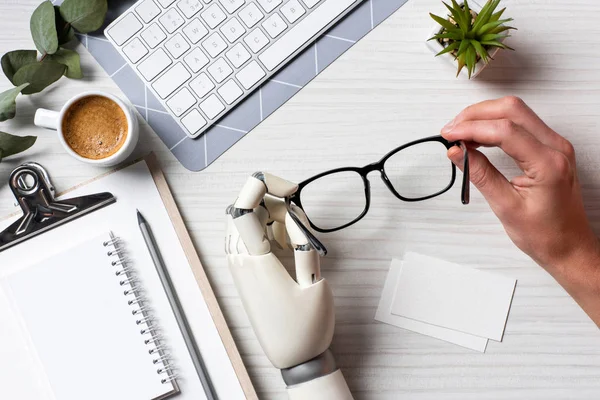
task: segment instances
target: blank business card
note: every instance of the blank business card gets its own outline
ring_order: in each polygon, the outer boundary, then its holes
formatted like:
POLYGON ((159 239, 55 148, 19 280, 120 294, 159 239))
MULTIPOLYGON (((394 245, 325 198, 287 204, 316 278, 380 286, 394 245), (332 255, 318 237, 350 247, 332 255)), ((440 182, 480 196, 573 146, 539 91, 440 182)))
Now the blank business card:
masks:
POLYGON ((488 272, 462 266, 434 258, 414 253, 407 253, 403 261, 395 297, 392 306, 392 314, 485 338, 501 341, 506 323, 516 284, 516 280, 488 272))
POLYGON ((381 297, 379 305, 375 316, 375 320, 425 335, 461 346, 470 349, 481 352, 485 352, 488 339, 445 328, 419 321, 392 314, 391 310, 399 280, 402 264, 401 260, 392 260, 391 264, 381 297))

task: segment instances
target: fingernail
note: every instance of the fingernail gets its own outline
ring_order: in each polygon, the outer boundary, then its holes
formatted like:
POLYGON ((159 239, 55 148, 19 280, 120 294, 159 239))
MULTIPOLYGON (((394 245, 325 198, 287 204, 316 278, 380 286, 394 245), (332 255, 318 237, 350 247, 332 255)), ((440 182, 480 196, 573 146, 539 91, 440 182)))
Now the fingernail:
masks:
POLYGON ((456 118, 446 124, 442 129, 442 133, 447 133, 451 132, 454 127, 456 123, 456 118))

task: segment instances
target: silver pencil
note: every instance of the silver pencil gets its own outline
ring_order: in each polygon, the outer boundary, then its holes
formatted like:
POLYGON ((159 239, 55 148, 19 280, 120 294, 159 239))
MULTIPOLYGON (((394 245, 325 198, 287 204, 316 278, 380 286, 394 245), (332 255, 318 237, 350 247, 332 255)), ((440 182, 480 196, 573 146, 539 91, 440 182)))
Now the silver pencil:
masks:
POLYGON ((158 247, 149 225, 138 209, 137 211, 138 223, 143 237, 147 246, 174 314, 195 368, 203 387, 208 400, 219 400, 217 396, 204 363, 188 322, 175 290, 174 286, 166 268, 158 247))

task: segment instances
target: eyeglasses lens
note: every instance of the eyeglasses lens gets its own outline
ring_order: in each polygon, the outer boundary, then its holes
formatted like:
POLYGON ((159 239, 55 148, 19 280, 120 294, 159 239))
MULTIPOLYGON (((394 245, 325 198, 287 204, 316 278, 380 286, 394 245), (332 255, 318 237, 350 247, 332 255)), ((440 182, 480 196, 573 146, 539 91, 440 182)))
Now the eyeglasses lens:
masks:
POLYGON ((406 148, 392 155, 384 164, 384 170, 393 187, 398 194, 406 199, 417 200, 437 194, 447 188, 452 181, 452 165, 446 156, 447 150, 445 145, 436 141, 431 141, 417 144, 406 148))
POLYGON ((303 188, 301 195, 302 207, 314 226, 324 230, 334 229, 352 222, 360 216, 366 208, 365 184, 360 174, 351 170, 329 174, 315 180, 303 188))

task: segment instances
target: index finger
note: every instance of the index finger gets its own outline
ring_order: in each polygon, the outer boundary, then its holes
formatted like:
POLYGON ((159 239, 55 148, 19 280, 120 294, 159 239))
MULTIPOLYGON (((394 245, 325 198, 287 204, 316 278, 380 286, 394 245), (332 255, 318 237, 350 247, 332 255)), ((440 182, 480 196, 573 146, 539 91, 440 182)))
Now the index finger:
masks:
POLYGON ((455 118, 454 122, 457 123, 470 120, 487 120, 508 119, 521 126, 542 143, 556 150, 564 153, 568 146, 566 139, 561 136, 549 127, 522 99, 513 96, 509 96, 498 99, 484 101, 470 106, 466 108, 455 118))
POLYGON ((473 121, 464 121, 457 124, 448 132, 443 133, 443 137, 452 142, 457 141, 471 141, 489 147, 500 147, 503 151, 514 159, 525 174, 533 178, 540 169, 538 166, 545 162, 548 156, 550 149, 530 134, 520 126, 509 120, 505 119, 501 120, 473 121))

